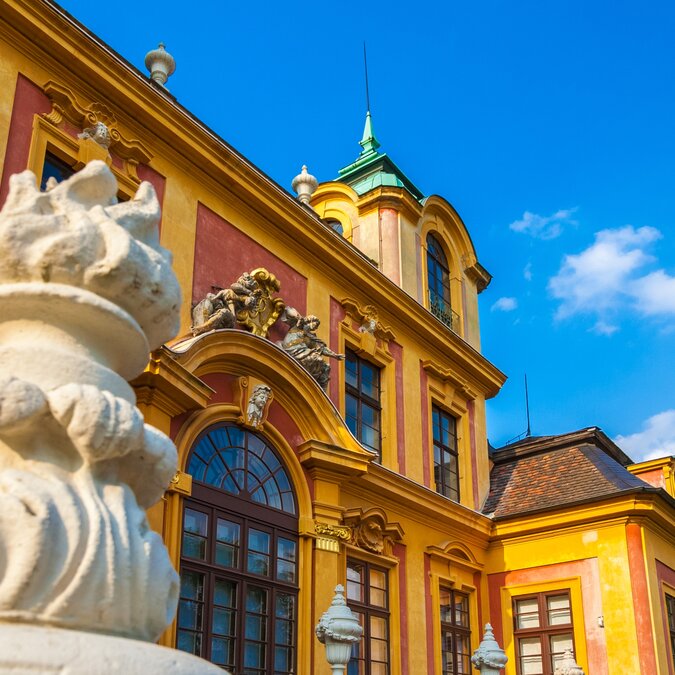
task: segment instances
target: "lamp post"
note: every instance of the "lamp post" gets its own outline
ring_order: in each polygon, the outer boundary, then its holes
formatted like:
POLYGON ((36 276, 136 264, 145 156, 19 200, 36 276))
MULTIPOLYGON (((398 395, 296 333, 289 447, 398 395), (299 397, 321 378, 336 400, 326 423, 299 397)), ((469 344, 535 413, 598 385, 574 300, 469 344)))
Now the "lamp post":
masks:
POLYGON ((494 636, 491 625, 488 622, 485 626, 485 633, 483 639, 476 650, 471 657, 471 661, 475 668, 479 670, 482 675, 499 675, 499 673, 506 665, 508 658, 503 650, 498 644, 494 636))
POLYGON ((332 669, 333 675, 343 675, 351 655, 352 645, 360 640, 363 634, 363 629, 356 617, 347 606, 342 585, 337 585, 335 589, 335 595, 329 608, 322 616, 315 629, 316 637, 326 646, 326 658, 332 669))

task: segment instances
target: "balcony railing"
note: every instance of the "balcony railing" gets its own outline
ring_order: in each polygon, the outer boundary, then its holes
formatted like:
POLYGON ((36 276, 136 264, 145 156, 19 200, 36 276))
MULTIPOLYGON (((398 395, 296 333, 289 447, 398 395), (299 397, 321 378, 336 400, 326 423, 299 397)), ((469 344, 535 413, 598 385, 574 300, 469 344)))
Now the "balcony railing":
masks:
POLYGON ((429 304, 429 308, 432 314, 435 316, 449 328, 458 335, 460 334, 460 318, 458 313, 454 311, 440 298, 434 295, 430 295, 429 304))

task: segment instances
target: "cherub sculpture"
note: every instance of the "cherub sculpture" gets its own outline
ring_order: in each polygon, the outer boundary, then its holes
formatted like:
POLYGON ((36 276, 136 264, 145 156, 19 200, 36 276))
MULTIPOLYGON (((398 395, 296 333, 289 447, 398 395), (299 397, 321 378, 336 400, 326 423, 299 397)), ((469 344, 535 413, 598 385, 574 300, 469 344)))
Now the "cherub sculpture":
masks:
POLYGON ((285 351, 296 359, 323 388, 327 386, 330 376, 330 365, 323 359, 324 355, 339 360, 344 360, 345 356, 334 352, 316 334, 316 330, 320 324, 320 320, 315 315, 302 316, 295 308, 287 307, 280 319, 289 325, 290 329, 284 338, 279 344, 285 351))
POLYGON ((216 329, 231 328, 236 327, 238 314, 244 310, 255 311, 262 291, 256 279, 250 273, 244 273, 228 289, 222 289, 216 293, 208 293, 206 297, 195 306, 192 313, 192 323, 191 331, 194 337, 216 329))

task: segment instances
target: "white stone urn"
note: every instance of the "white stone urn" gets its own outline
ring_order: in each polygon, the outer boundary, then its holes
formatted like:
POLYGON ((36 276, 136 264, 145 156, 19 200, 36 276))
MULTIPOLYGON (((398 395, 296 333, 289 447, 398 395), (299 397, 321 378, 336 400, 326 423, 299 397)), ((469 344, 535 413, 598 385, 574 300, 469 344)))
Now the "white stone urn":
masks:
POLYGON ((496 641, 491 624, 487 623, 485 626, 484 636, 478 647, 474 652, 471 658, 471 662, 481 675, 498 675, 508 662, 508 658, 503 650, 496 641))
POLYGON ((143 371, 149 351, 177 333, 180 290, 170 265, 170 255, 158 245, 159 206, 152 186, 144 182, 130 202, 116 204, 117 181, 104 162, 97 161, 45 193, 39 191, 31 171, 11 177, 9 194, 0 215, 0 599, 0 673, 137 674, 176 672, 170 664, 180 664, 180 673, 224 672, 195 657, 151 644, 174 618, 179 582, 160 536, 150 529, 144 511, 159 500, 176 470, 176 449, 165 435, 145 424, 127 380, 143 371))

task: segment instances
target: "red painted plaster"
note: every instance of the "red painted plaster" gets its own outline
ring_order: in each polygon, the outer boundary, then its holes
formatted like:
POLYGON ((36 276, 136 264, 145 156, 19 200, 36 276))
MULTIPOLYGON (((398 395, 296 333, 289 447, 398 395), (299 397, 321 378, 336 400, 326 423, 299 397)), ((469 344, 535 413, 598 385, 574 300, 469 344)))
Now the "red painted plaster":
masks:
POLYGON ((668 655, 668 650, 670 642, 670 636, 666 604, 664 595, 661 589, 664 582, 675 589, 675 570, 674 570, 657 559, 655 562, 659 589, 662 619, 662 624, 665 636, 665 641, 667 653, 667 660, 669 671, 669 675, 675 675, 675 667, 673 663, 675 660, 675 654, 668 655))
POLYGON ((408 675, 409 671, 408 622, 407 570, 407 550, 405 545, 397 542, 393 547, 393 555, 398 559, 400 610, 400 629, 401 641, 400 645, 401 663, 401 671, 402 675, 408 675))
POLYGON ((209 400, 209 404, 218 403, 231 403, 235 402, 236 382, 237 378, 232 375, 224 373, 209 373, 199 377, 203 382, 214 390, 214 393, 209 400))
POLYGON ((244 271, 249 272, 256 268, 263 267, 278 278, 281 284, 280 295, 288 305, 294 307, 302 314, 306 313, 307 300, 306 295, 307 279, 282 260, 263 247, 236 227, 203 205, 199 203, 197 214, 195 249, 195 263, 193 276, 192 301, 197 303, 215 286, 223 288, 229 287, 244 271))
POLYGON ((433 628, 433 613, 431 587, 430 565, 431 567, 430 556, 424 553, 425 604, 426 622, 427 652, 427 675, 435 675, 435 654, 433 628))
POLYGON ((278 401, 273 400, 270 406, 267 419, 283 436, 293 450, 297 453, 299 447, 305 440, 294 420, 278 401))
POLYGON ((428 376, 422 365, 422 360, 420 363, 421 410, 422 432, 422 447, 423 475, 424 485, 430 488, 431 475, 429 457, 430 450, 429 427, 428 392, 428 376))
MULTIPOLYGON (((158 200, 163 211, 163 201, 166 181, 165 177, 149 166, 141 163, 137 168, 137 174, 141 180, 150 182, 153 186, 157 195, 158 200)), ((158 227, 161 234, 161 219, 158 227)))
POLYGON ((489 615, 486 620, 492 624, 496 640, 504 647, 504 633, 502 619, 501 590, 506 587, 551 582, 561 579, 560 588, 565 588, 565 579, 576 577, 580 578, 589 673, 596 675, 608 675, 607 653, 604 629, 598 626, 597 619, 602 613, 602 602, 599 573, 597 559, 589 559, 573 561, 488 575, 489 615))
POLYGON ((666 488, 666 484, 665 479, 664 472, 662 468, 658 468, 650 471, 640 472, 637 477, 655 487, 666 488))
POLYGON ((393 341, 389 343, 389 350, 394 360, 395 366, 396 406, 397 444, 397 453, 399 469, 399 473, 406 475, 405 423, 404 391, 403 372, 403 347, 393 341))
POLYGON ((476 437, 475 424, 475 403, 472 399, 467 405, 468 411, 470 448, 472 485, 474 509, 480 510, 477 465, 476 437))
POLYGON ((27 166, 32 134, 34 114, 48 113, 51 109, 51 103, 42 90, 19 73, 16 85, 5 158, 3 168, 2 179, 0 183, 0 204, 4 204, 8 192, 10 176, 25 170, 27 166))
MULTIPOLYGON (((339 341, 339 324, 344 320, 346 313, 344 309, 337 299, 330 297, 330 323, 329 346, 334 352, 338 353, 340 348, 339 341)), ((333 374, 329 382, 328 391, 329 397, 335 406, 339 409, 340 402, 339 379, 337 375, 338 368, 333 366, 333 374)))
POLYGON ((634 608, 640 665, 642 675, 651 675, 657 672, 656 659, 652 637, 652 624, 650 610, 650 604, 642 542, 641 527, 636 523, 627 523, 626 528, 626 536, 633 602, 634 608))

